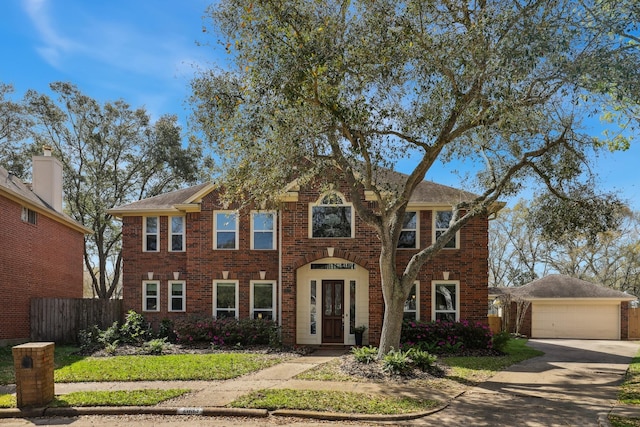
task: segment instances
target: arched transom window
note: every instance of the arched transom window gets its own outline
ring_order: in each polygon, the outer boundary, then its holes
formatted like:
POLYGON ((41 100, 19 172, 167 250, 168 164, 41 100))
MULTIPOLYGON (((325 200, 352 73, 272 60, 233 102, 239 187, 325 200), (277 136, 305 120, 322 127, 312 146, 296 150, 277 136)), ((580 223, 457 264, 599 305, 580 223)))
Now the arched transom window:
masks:
POLYGON ((311 206, 311 236, 314 238, 349 238, 353 237, 353 210, 351 204, 346 203, 345 198, 339 193, 335 192, 331 192, 323 195, 316 204, 311 206))

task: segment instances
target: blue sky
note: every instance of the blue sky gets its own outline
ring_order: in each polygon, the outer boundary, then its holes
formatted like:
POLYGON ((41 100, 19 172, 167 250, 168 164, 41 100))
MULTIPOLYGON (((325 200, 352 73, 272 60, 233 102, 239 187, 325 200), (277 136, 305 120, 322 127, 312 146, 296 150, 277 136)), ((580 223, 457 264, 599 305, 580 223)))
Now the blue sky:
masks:
MULTIPOLYGON (((103 102, 122 98, 134 107, 143 106, 155 117, 165 114, 176 114, 184 120, 187 114, 185 102, 190 93, 188 84, 196 69, 216 64, 223 67, 224 55, 215 45, 215 40, 203 33, 203 14, 211 0, 113 0, 103 1, 81 0, 0 0, 0 43, 2 58, 0 65, 0 82, 13 84, 20 97, 28 88, 47 93, 49 82, 66 81, 76 84, 85 94, 103 102), (213 43, 213 46, 198 46, 197 42, 213 43)), ((640 145, 636 142, 628 152, 611 154, 603 151, 597 165, 603 188, 609 190, 618 190, 636 211, 640 209, 640 145)), ((451 168, 439 166, 429 172, 427 179, 454 186, 460 186, 460 178, 451 168)), ((593 133, 600 133, 600 124, 595 120, 590 126, 593 133)))

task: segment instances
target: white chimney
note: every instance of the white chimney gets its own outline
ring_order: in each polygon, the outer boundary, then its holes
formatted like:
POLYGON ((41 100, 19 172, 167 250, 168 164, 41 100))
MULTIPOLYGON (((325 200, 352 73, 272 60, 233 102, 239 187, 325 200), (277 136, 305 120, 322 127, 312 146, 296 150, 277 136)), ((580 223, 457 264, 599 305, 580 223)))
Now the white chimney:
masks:
POLYGON ((32 188, 35 194, 57 211, 62 213, 62 197, 63 193, 62 184, 62 163, 57 159, 51 155, 52 151, 50 146, 43 146, 43 156, 35 156, 32 158, 33 172, 32 188))

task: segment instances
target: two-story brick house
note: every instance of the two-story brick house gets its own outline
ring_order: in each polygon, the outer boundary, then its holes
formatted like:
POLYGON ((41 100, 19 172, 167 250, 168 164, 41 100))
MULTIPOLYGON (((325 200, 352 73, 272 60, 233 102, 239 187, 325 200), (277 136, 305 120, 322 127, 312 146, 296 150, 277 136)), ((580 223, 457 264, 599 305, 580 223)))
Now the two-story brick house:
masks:
MULTIPOLYGON (((365 343, 378 344, 383 321, 383 304, 379 268, 380 244, 375 232, 358 218, 345 189, 323 192, 312 186, 305 188, 292 187, 284 197, 278 210, 269 211, 246 208, 223 207, 218 199, 215 185, 207 183, 111 209, 111 213, 123 219, 123 295, 125 308, 141 312, 156 325, 159 321, 193 314, 216 317, 267 318, 275 320, 281 325, 284 343, 312 345, 333 344, 354 344, 354 326, 366 325, 365 343)), ((434 259, 423 266, 405 306, 405 317, 425 320, 438 319, 486 321, 488 266, 488 217, 472 219, 434 259)), ((400 270, 416 251, 429 245, 448 227, 452 204, 475 197, 471 193, 425 181, 416 189, 408 206, 397 259, 400 270)))
POLYGON ((30 335, 30 300, 35 297, 46 298, 83 298, 83 269, 84 235, 91 232, 64 213, 62 207, 62 165, 47 148, 45 155, 33 157, 33 184, 28 185, 6 170, 0 167, 0 250, 0 291, 4 303, 0 311, 0 345, 28 340, 30 335))

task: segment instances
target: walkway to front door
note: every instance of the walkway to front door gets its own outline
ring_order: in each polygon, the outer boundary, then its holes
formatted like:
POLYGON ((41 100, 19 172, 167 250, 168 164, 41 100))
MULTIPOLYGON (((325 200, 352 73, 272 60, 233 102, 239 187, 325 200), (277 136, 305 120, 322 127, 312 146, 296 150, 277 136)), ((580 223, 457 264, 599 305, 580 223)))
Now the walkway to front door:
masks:
POLYGON ((322 326, 322 343, 344 343, 344 306, 343 302, 344 290, 344 280, 322 280, 322 299, 323 303, 322 326))

